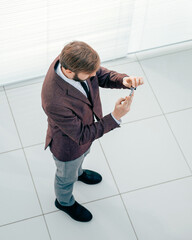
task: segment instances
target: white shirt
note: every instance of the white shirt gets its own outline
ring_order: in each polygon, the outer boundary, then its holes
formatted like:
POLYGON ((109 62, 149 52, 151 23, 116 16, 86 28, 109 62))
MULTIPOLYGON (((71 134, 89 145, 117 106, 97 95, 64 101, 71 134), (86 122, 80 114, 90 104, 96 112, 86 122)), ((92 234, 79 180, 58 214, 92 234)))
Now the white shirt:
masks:
MULTIPOLYGON (((70 84, 76 88, 80 91, 87 97, 87 95, 85 91, 80 82, 74 81, 72 81, 72 79, 67 78, 63 73, 61 70, 61 64, 59 63, 56 69, 56 72, 62 79, 70 84)), ((111 112, 111 114, 112 116, 116 122, 120 125, 122 121, 121 122, 121 118, 119 121, 116 119, 115 118, 111 112)), ((89 87, 86 81, 84 81, 86 84, 88 88, 89 91, 89 87)))
MULTIPOLYGON (((64 80, 76 88, 80 91, 87 97, 87 95, 85 91, 80 82, 76 81, 72 81, 72 79, 67 78, 63 73, 61 70, 61 64, 59 63, 56 69, 56 73, 64 80)), ((86 81, 84 81, 86 84, 88 88, 89 91, 89 87, 86 81)))

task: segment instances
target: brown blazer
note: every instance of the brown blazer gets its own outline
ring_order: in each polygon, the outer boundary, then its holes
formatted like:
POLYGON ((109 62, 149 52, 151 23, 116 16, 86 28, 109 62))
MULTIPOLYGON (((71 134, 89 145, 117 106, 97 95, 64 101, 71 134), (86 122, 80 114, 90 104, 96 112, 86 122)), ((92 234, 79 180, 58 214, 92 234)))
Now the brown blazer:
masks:
POLYGON ((55 157, 61 161, 68 161, 73 160, 79 157, 88 150, 94 140, 100 138, 104 134, 120 126, 113 119, 110 113, 103 117, 101 103, 99 93, 99 87, 110 88, 126 88, 122 83, 122 78, 129 75, 125 74, 121 74, 103 67, 102 67, 96 72, 96 76, 89 78, 87 81, 89 87, 93 105, 89 101, 84 94, 58 76, 55 70, 59 61, 59 55, 50 66, 44 80, 41 92, 42 108, 47 116, 48 126, 44 151, 49 145, 51 151, 55 157), (94 121, 93 112, 98 120, 94 121))

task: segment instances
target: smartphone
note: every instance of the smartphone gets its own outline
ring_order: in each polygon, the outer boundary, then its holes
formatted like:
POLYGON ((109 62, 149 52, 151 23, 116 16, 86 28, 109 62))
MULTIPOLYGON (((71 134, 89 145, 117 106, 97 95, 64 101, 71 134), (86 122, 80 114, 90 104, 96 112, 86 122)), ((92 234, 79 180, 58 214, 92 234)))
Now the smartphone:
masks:
POLYGON ((130 90, 131 88, 131 94, 130 92, 129 96, 132 96, 134 90, 136 90, 136 88, 131 87, 130 90))

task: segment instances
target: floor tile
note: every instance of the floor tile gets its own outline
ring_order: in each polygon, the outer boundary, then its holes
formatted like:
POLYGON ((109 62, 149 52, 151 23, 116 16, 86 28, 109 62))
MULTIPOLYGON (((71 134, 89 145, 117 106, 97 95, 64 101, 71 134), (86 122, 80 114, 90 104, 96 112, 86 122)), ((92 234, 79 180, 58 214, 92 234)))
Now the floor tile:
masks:
POLYGON ((131 193, 123 194, 122 196, 136 232, 139 240, 192 240, 192 229, 191 225, 192 219, 192 177, 187 178, 179 180, 140 190, 131 193))
POLYGON ((192 169, 192 150, 191 146, 192 140, 192 109, 188 109, 188 110, 181 111, 169 114, 166 115, 166 116, 175 135, 187 160, 189 164, 191 169, 192 169))
POLYGON ((45 140, 47 128, 47 117, 44 112, 41 106, 41 93, 42 83, 33 84, 25 86, 12 89, 6 91, 8 96, 9 101, 11 106, 19 132, 23 146, 26 147, 35 144, 44 142, 45 140))
POLYGON ((104 239, 117 240, 115 239, 128 240, 136 240, 136 238, 128 217, 125 210, 122 202, 119 196, 106 199, 97 201, 83 205, 93 214, 93 218, 90 222, 84 223, 78 222, 72 219, 64 212, 60 211, 46 215, 45 216, 52 239, 52 240, 56 240, 65 239, 72 240, 76 239, 81 240, 87 240, 91 239, 93 240, 104 239))
POLYGON ((14 122, 9 105, 4 91, 0 91, 0 112, 4 114, 1 114, 1 125, 0 130, 1 134, 0 147, 0 152, 5 152, 7 151, 16 149, 21 148, 21 144, 19 138, 14 122))
POLYGON ((45 213, 52 211, 56 209, 54 205, 55 198, 54 187, 54 176, 56 169, 54 161, 52 158, 52 154, 48 147, 45 151, 44 148, 44 144, 40 144, 40 145, 24 148, 24 149, 30 169, 37 191, 37 193, 39 197, 44 214, 45 213))
POLYGON ((183 156, 175 140, 164 116, 160 116, 124 125, 120 128, 114 130, 104 135, 100 140, 116 181, 121 192, 125 192, 159 183, 170 180, 190 175, 191 173, 189 168, 185 161, 183 156))
POLYGON ((156 96, 164 112, 166 113, 179 110, 190 107, 192 107, 192 82, 190 77, 191 75, 192 53, 192 50, 187 50, 189 51, 184 51, 173 54, 158 57, 140 61, 147 78, 151 85, 156 96))
POLYGON ((0 225, 1 225, 17 221, 34 216, 42 214, 38 200, 26 161, 22 150, 15 150, 17 151, 12 151, 4 154, 0 154, 0 177, 1 187, 0 210, 0 225))
POLYGON ((97 172, 101 174, 102 176, 102 182, 96 185, 88 185, 82 182, 77 182, 74 187, 74 194, 78 197, 76 197, 80 203, 83 203, 110 196, 117 194, 118 194, 118 191, 106 161, 101 148, 99 142, 96 140, 93 144, 90 152, 85 159, 83 165, 83 169, 89 169, 97 172))
MULTIPOLYGON (((56 168, 52 154, 48 147, 45 152, 42 144, 37 146, 29 147, 24 149, 29 163, 30 168, 40 200, 42 205, 43 211, 45 213, 56 210, 58 210, 54 204, 55 199, 54 186, 54 180, 56 168)), ((76 182, 74 185, 74 189, 73 193, 75 198, 78 202, 83 203, 110 196, 117 194, 119 193, 116 187, 113 179, 107 164, 101 149, 99 142, 96 140, 91 147, 91 151, 86 157, 83 164, 83 168, 91 169, 100 173, 103 178, 102 182, 97 185, 88 185, 81 182, 76 182)))
MULTIPOLYGON (((145 118, 162 114, 162 112, 150 87, 147 80, 146 80, 141 68, 137 62, 125 64, 122 65, 113 67, 108 69, 116 71, 120 73, 125 73, 129 75, 130 76, 138 76, 136 77, 142 76, 144 81, 144 84, 139 86, 138 87, 134 92, 134 96, 130 111, 124 116, 122 117, 122 121, 123 123, 130 122, 136 120, 145 118)), ((101 88, 100 86, 100 92, 103 110, 103 114, 105 115, 113 111, 115 107, 115 104, 118 99, 122 97, 128 96, 130 94, 130 90, 128 89, 111 89, 101 88)))
POLYGON ((19 222, 0 227, 0 239, 5 240, 9 240, 13 239, 20 240, 35 240, 33 239, 42 240, 50 240, 48 233, 43 217, 42 216, 40 217, 31 218, 31 219, 19 222))

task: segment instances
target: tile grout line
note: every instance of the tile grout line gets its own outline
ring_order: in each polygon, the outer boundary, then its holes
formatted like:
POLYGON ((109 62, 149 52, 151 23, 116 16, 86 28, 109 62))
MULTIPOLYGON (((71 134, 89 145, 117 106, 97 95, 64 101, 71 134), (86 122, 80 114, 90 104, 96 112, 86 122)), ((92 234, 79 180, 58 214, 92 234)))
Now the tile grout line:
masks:
POLYGON ((184 158, 185 162, 187 165, 192 175, 192 170, 188 162, 188 160, 187 160, 183 151, 175 135, 173 129, 172 129, 170 124, 165 114, 164 116, 165 118, 169 127, 176 142, 184 158))
POLYGON ((122 123, 121 125, 123 125, 132 124, 132 123, 144 121, 149 119, 163 116, 163 114, 157 114, 159 115, 149 116, 151 117, 142 118, 135 120, 127 122, 122 123))
MULTIPOLYGON (((15 151, 23 149, 21 148, 23 147, 19 148, 13 149, 3 152, 0 152, 0 154, 4 154, 15 151)), ((30 148, 31 147, 38 146, 45 143, 46 142, 41 142, 43 143, 39 143, 28 146, 22 148, 30 148)))
MULTIPOLYGON (((169 180, 162 182, 151 185, 148 185, 140 188, 134 189, 129 191, 121 192, 118 194, 113 195, 105 197, 90 201, 82 203, 83 204, 87 204, 98 201, 103 200, 109 198, 110 198, 121 195, 126 194, 127 194, 138 191, 143 190, 150 188, 151 188, 161 185, 174 182, 177 181, 189 178, 192 178, 192 174, 190 175, 189 175, 182 177, 174 179, 169 180)), ((49 214, 48 212, 47 214, 49 214)))
POLYGON ((117 189, 119 194, 118 194, 120 197, 124 207, 125 212, 126 210, 127 216, 131 224, 133 230, 137 239, 138 240, 140 239, 138 237, 136 231, 130 217, 127 209, 124 202, 122 197, 118 186, 114 176, 112 172, 111 168, 108 161, 103 148, 99 140, 98 140, 103 153, 108 166, 112 176, 117 189))
MULTIPOLYGON (((46 213, 34 216, 28 218, 24 218, 17 221, 11 222, 1 225, 0 226, 1 227, 2 227, 13 224, 27 220, 30 220, 32 218, 41 217, 41 216, 50 214, 55 213, 60 211, 61 210, 56 210, 58 209, 51 211, 46 213)), ((80 203, 83 205, 89 204, 90 203, 95 202, 106 199, 111 198, 117 196, 119 196, 119 194, 113 194, 115 195, 111 195, 106 197, 100 198, 86 202, 80 203)))
POLYGON ((0 225, 0 229, 2 227, 6 227, 4 226, 15 224, 21 222, 27 221, 31 219, 36 218, 43 216, 42 214, 40 215, 38 215, 27 218, 22 219, 15 221, 0 225))
MULTIPOLYGON (((157 117, 162 116, 164 116, 163 112, 162 114, 160 114, 144 118, 137 119, 132 121, 122 123, 122 125, 124 125, 132 123, 141 121, 157 117)), ((192 109, 192 107, 189 107, 189 108, 177 110, 178 111, 169 112, 165 113, 165 115, 172 114, 183 111, 188 111, 186 110, 192 109)), ((45 143, 46 142, 41 142, 43 143, 39 143, 31 145, 30 145, 23 147, 24 149, 26 148, 35 147, 33 146, 38 146, 45 143)), ((0 154, 5 154, 10 152, 15 151, 22 149, 22 148, 15 148, 17 149, 12 149, 4 152, 0 152, 0 154)))
MULTIPOLYGON (((173 182, 184 179, 192 177, 192 175, 187 176, 176 179, 170 180, 163 182, 152 185, 147 186, 124 192, 123 192, 116 194, 101 198, 95 199, 97 200, 92 200, 87 202, 83 202, 82 205, 84 205, 95 202, 118 196, 131 193, 136 191, 140 191, 141 190, 150 188, 165 184, 173 182)), ((8 223, 6 224, 0 225, 0 227, 2 227, 13 224, 27 220, 31 220, 29 219, 43 216, 43 214, 39 215, 28 218, 25 218, 17 221, 8 223)), ((61 211, 59 210, 55 210, 50 212, 44 213, 44 215, 46 215, 54 213, 61 211)))
MULTIPOLYGON (((81 203, 83 204, 87 204, 98 201, 103 200, 109 198, 110 198, 124 194, 128 194, 134 192, 147 189, 150 188, 151 188, 161 185, 174 182, 177 181, 189 178, 192 178, 192 174, 190 175, 189 175, 182 177, 173 179, 158 183, 151 185, 149 185, 135 189, 129 191, 121 192, 119 190, 119 194, 117 194, 105 197, 90 201, 86 202, 81 203)), ((48 212, 47 214, 49 214, 48 212)))
POLYGON ((121 194, 126 194, 131 193, 133 192, 142 190, 150 188, 156 187, 160 185, 164 185, 165 184, 174 182, 185 179, 190 178, 192 178, 192 174, 190 175, 189 175, 182 177, 174 179, 169 180, 162 182, 151 185, 150 185, 143 187, 135 189, 129 191, 121 192, 121 194))
POLYGON ((192 107, 188 107, 188 108, 181 109, 170 112, 165 112, 166 115, 175 113, 183 111, 188 111, 186 110, 192 109, 192 107))
POLYGON ((157 97, 147 76, 142 66, 142 65, 138 59, 138 62, 147 80, 153 94, 160 108, 167 123, 170 130, 171 130, 172 134, 172 135, 174 138, 183 156, 184 160, 188 167, 188 168, 192 174, 192 170, 191 167, 190 167, 188 162, 179 143, 174 133, 168 120, 166 116, 166 112, 165 114, 164 111, 160 104, 160 102, 159 102, 157 97))
POLYGON ((119 193, 115 194, 109 196, 103 197, 93 200, 81 203, 84 205, 92 203, 103 200, 111 198, 116 197, 120 195, 119 193))
POLYGON ((14 119, 14 114, 13 114, 11 106, 8 98, 7 93, 5 89, 4 87, 4 89, 7 100, 11 113, 16 129, 20 142, 20 143, 22 147, 21 149, 22 149, 24 154, 25 160, 27 164, 28 170, 31 177, 32 182, 34 189, 36 193, 36 196, 38 200, 40 208, 42 212, 42 217, 43 215, 44 220, 50 239, 51 240, 51 237, 48 227, 43 211, 43 210, 39 197, 35 184, 31 171, 27 158, 25 151, 23 147, 23 146, 19 132, 16 122, 15 117, 14 119))

